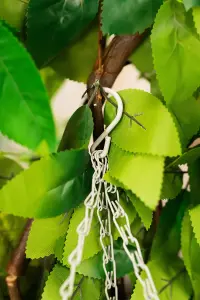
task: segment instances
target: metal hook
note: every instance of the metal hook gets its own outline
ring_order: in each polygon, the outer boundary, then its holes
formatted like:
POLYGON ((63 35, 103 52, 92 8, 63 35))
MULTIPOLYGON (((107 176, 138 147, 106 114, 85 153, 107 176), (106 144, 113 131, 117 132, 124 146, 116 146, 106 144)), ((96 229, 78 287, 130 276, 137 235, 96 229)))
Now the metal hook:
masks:
POLYGON ((115 98, 116 101, 118 106, 117 109, 117 113, 115 118, 114 119, 104 131, 97 139, 93 144, 90 149, 91 153, 94 152, 101 142, 105 139, 105 143, 104 148, 101 154, 100 155, 101 158, 103 158, 108 154, 111 138, 109 135, 109 134, 115 127, 119 122, 121 119, 123 112, 123 103, 121 98, 118 93, 117 93, 111 89, 106 87, 103 88, 105 92, 111 95, 115 98))

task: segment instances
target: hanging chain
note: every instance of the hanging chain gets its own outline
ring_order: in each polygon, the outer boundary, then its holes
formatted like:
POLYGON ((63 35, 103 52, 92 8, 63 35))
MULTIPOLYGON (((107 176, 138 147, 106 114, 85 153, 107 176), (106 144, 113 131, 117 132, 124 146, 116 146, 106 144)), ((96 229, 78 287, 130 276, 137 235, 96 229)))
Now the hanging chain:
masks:
POLYGON ((128 216, 120 204, 118 191, 116 187, 104 181, 103 177, 108 168, 107 157, 99 157, 103 150, 96 150, 91 155, 91 160, 94 170, 92 181, 92 190, 84 202, 85 208, 85 214, 84 218, 77 228, 78 240, 77 246, 69 256, 68 261, 71 267, 70 270, 70 275, 60 288, 60 294, 63 300, 68 300, 73 293, 76 271, 77 266, 81 263, 85 239, 89 234, 95 208, 97 208, 97 214, 100 225, 100 241, 103 251, 103 267, 106 275, 105 286, 105 292, 107 300, 117 300, 118 298, 117 282, 116 277, 116 263, 114 257, 113 239, 111 229, 111 214, 113 222, 123 241, 123 247, 127 255, 132 262, 135 275, 143 287, 144 296, 146 300, 159 300, 155 286, 148 267, 144 263, 140 247, 137 239, 132 235, 128 216), (136 249, 133 253, 129 251, 128 246, 130 243, 135 245, 136 249), (110 288, 114 288, 115 295, 112 299, 109 295, 110 288), (145 272, 145 279, 142 278, 140 274, 142 270, 145 272), (115 201, 110 199, 111 195, 115 197, 115 201))

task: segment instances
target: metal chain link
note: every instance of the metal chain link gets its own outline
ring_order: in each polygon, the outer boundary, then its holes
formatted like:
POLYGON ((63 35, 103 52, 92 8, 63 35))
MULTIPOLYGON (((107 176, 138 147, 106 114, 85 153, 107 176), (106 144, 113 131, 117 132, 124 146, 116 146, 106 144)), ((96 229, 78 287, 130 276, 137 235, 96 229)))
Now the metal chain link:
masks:
POLYGON ((148 300, 154 299, 159 300, 155 286, 149 270, 143 260, 141 250, 138 242, 131 232, 128 216, 120 204, 119 199, 119 194, 117 188, 111 184, 109 184, 103 180, 103 177, 108 168, 107 157, 100 157, 102 150, 92 152, 91 156, 91 160, 94 170, 92 181, 92 190, 84 202, 85 208, 85 214, 84 218, 77 228, 78 238, 77 246, 69 256, 68 261, 71 267, 70 270, 70 275, 60 288, 60 294, 63 300, 68 300, 73 293, 74 284, 77 266, 80 264, 81 260, 86 236, 89 234, 95 208, 97 207, 97 214, 100 224, 100 241, 103 251, 103 267, 106 275, 105 286, 105 293, 108 300, 110 299, 117 300, 118 296, 116 276, 116 263, 114 257, 113 239, 111 229, 111 214, 114 223, 123 241, 123 247, 133 265, 133 268, 136 276, 143 287, 144 295, 145 299, 148 300), (135 245, 136 249, 133 253, 129 251, 128 246, 130 242, 135 245), (115 295, 112 299, 109 295, 109 290, 113 287, 115 291, 115 295), (144 279, 140 276, 141 269, 145 272, 146 278, 144 279), (124 218, 125 224, 121 225, 118 221, 124 218), (110 195, 115 195, 115 200, 111 202, 110 195), (108 270, 107 267, 110 263, 112 266, 111 270, 108 270), (110 241, 105 244, 106 238, 110 241))

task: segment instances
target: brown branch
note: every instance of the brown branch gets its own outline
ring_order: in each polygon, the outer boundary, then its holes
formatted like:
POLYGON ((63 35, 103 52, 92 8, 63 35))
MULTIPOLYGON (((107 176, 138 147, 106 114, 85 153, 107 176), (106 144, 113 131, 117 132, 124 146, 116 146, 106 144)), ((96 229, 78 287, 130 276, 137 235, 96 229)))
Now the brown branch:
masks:
MULTIPOLYGON (((102 63, 103 68, 102 73, 99 77, 96 71, 98 68, 98 59, 95 65, 93 72, 90 75, 88 79, 88 88, 94 83, 96 79, 99 79, 102 86, 107 87, 111 87, 124 66, 127 60, 130 55, 141 43, 145 37, 147 33, 146 32, 142 34, 129 35, 123 36, 117 36, 112 40, 110 44, 105 51, 102 63)), ((104 128, 104 123, 102 111, 102 101, 96 98, 91 108, 92 110, 94 122, 94 139, 97 139, 99 135, 103 132, 104 128)))

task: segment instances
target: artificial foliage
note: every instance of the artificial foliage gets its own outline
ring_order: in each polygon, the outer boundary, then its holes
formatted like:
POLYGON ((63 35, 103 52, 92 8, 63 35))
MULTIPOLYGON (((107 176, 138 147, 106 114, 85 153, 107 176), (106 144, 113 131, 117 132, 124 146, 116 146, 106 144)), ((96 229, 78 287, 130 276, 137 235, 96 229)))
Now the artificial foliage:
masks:
MULTIPOLYGON (((120 122, 111 133, 111 144, 108 156, 109 166, 103 180, 118 187, 120 203, 128 216, 132 233, 138 240, 144 260, 150 270, 160 300, 200 300, 200 152, 200 0, 194 0, 76 0, 72 1, 56 0, 0 0, 0 134, 23 147, 24 154, 6 152, 0 149, 0 299, 5 300, 11 299, 5 280, 9 272, 7 266, 24 230, 25 225, 32 221, 22 255, 26 257, 28 266, 18 281, 22 299, 39 300, 61 300, 59 289, 70 273, 69 256, 78 243, 77 227, 82 220, 85 212, 84 200, 91 191, 93 171, 90 156, 91 137, 98 127, 104 125, 94 116, 98 105, 91 108, 87 101, 74 112, 67 123, 61 141, 56 135, 56 127, 50 101, 65 79, 88 83, 88 94, 92 95, 94 74, 108 86, 112 76, 112 67, 121 60, 135 67, 143 78, 149 82, 150 92, 130 88, 119 91, 124 107, 124 113, 120 122), (131 37, 133 43, 129 52, 127 40, 131 37), (105 56, 105 61, 101 61, 99 55, 105 56), (98 67, 98 72, 89 74, 98 67)), ((99 236, 100 224, 95 210, 90 233, 86 238, 82 260, 76 271, 72 300, 106 300, 104 284, 105 274, 102 262, 103 252, 99 236)), ((118 299, 145 299, 141 284, 133 270, 133 266, 123 247, 123 241, 113 223, 112 230, 118 289, 121 293, 118 299), (132 292, 126 292, 122 283, 125 277, 132 292)), ((106 101, 103 122, 107 127, 116 115, 115 101, 106 101)), ((130 244, 127 249, 134 255, 136 245, 130 244)), ((66 96, 65 102, 70 106, 71 98, 66 96)))

